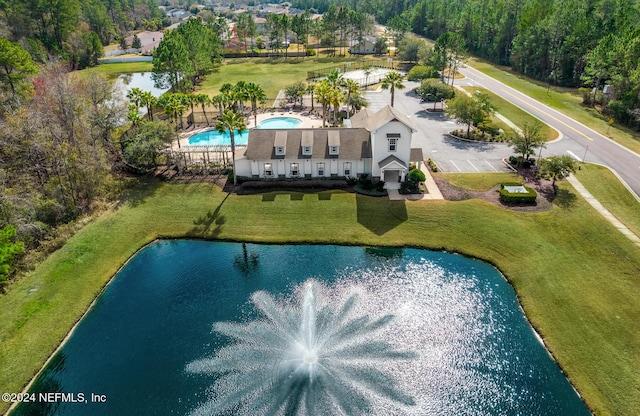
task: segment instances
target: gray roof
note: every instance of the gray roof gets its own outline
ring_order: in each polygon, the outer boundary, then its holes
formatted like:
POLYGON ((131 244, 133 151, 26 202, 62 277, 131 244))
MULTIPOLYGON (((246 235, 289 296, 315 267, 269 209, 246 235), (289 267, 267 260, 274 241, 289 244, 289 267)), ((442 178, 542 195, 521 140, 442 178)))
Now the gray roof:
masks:
POLYGON ((417 131, 415 127, 408 117, 407 117, 399 111, 388 105, 383 108, 375 112, 365 108, 351 117, 351 125, 355 128, 365 128, 370 131, 373 131, 390 122, 395 120, 404 124, 414 132, 417 131))
POLYGON ((378 163, 379 167, 382 168, 389 164, 393 162, 395 162, 401 165, 402 166, 406 167, 406 163, 394 155, 390 155, 378 163))
POLYGON ((410 151, 410 161, 413 162, 420 162, 424 160, 423 152, 422 148, 411 148, 410 151))
POLYGON ((320 158, 326 158, 337 157, 328 155, 328 145, 330 135, 339 141, 339 159, 356 159, 371 158, 370 134, 367 130, 360 128, 345 129, 341 128, 326 128, 324 129, 293 129, 287 130, 265 129, 253 129, 249 130, 247 149, 245 154, 247 159, 261 160, 285 158, 289 159, 320 158), (302 138, 305 137, 305 143, 309 138, 309 131, 312 135, 312 156, 302 155, 302 138), (278 137, 278 145, 283 139, 286 147, 284 156, 275 156, 276 137, 278 137))

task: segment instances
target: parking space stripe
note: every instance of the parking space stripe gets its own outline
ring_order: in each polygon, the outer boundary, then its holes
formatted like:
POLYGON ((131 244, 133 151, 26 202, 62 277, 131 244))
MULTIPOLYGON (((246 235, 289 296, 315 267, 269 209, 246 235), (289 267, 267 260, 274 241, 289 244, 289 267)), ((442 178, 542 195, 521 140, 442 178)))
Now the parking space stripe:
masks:
POLYGON ((477 172, 481 172, 480 171, 471 161, 472 160, 467 160, 467 161, 477 172))
POLYGON ((498 168, 497 170, 490 162, 485 159, 484 158, 484 162, 492 169, 496 172, 498 172, 498 168))

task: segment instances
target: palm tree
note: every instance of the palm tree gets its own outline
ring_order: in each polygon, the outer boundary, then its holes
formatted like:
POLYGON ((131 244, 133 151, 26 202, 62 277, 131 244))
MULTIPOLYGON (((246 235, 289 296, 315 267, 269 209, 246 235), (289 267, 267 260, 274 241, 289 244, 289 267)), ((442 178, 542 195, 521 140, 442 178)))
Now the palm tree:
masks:
POLYGON ((326 110, 328 105, 331 101, 332 97, 332 91, 335 91, 329 84, 328 80, 322 80, 316 87, 315 89, 317 101, 322 104, 322 111, 323 127, 327 126, 326 125, 326 110))
POLYGON ((227 110, 217 119, 215 129, 222 134, 229 132, 230 138, 232 157, 232 162, 233 180, 234 186, 237 185, 235 157, 235 139, 234 135, 236 131, 239 133, 245 132, 246 128, 244 116, 231 110, 227 110))
POLYGON ((328 73, 327 78, 326 78, 332 88, 338 88, 342 86, 343 86, 344 82, 343 74, 341 74, 339 70, 335 68, 328 73))
POLYGON ((391 97, 391 107, 395 106, 394 105, 394 97, 396 89, 403 89, 406 87, 402 83, 403 76, 399 72, 395 71, 390 71, 392 72, 388 72, 382 81, 382 89, 390 89, 391 97))
POLYGON ((343 92, 339 89, 332 89, 330 96, 330 101, 333 106, 333 116, 332 125, 338 125, 338 110, 341 103, 342 103, 345 96, 343 92))
POLYGON ((360 87, 359 83, 352 79, 347 79, 344 84, 344 86, 346 93, 347 114, 347 118, 350 118, 351 109, 350 105, 351 99, 352 94, 356 94, 360 91, 360 87))
POLYGON ((186 104, 190 106, 191 110, 191 116, 194 126, 196 121, 196 119, 195 121, 194 106, 197 103, 195 94, 190 93, 188 94, 184 94, 184 100, 186 104))
POLYGON ((129 100, 131 104, 135 106, 136 110, 138 110, 140 106, 142 97, 144 91, 139 88, 135 87, 130 89, 126 96, 129 100))
POLYGON ((309 84, 306 89, 306 92, 310 94, 311 98, 311 107, 310 112, 313 112, 314 108, 314 95, 316 86, 313 84, 309 84))
POLYGON ((141 96, 140 103, 142 105, 143 105, 147 107, 147 116, 149 120, 153 121, 153 108, 158 102, 157 98, 149 91, 143 91, 141 96))
POLYGON ((220 94, 213 96, 211 99, 211 104, 218 106, 218 112, 219 112, 218 116, 221 116, 223 113, 225 108, 224 104, 225 98, 225 94, 220 94))
POLYGON ((202 109, 207 125, 210 125, 206 111, 206 105, 210 104, 212 102, 207 94, 202 93, 201 94, 197 94, 194 98, 195 102, 201 105, 202 109))
POLYGON ((251 82, 246 84, 245 91, 249 100, 251 101, 252 110, 254 117, 254 126, 257 126, 257 103, 265 103, 267 99, 265 92, 260 85, 251 82))
POLYGON ((373 68, 370 66, 365 66, 363 69, 365 77, 365 88, 369 87, 368 86, 368 80, 369 76, 373 73, 373 68))

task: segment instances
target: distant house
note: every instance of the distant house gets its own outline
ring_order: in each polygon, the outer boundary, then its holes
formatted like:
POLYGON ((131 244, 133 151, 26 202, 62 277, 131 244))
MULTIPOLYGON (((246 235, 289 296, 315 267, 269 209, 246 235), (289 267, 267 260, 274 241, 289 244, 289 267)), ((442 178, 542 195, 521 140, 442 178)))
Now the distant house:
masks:
MULTIPOLYGON (((151 54, 156 47, 158 46, 164 35, 163 32, 153 31, 144 31, 136 34, 140 40, 142 47, 138 52, 147 55, 151 54)), ((127 44, 131 45, 133 41, 133 35, 126 38, 127 44)))
POLYGON ((264 178, 356 177, 365 174, 370 175, 375 179, 383 179, 388 189, 398 189, 400 181, 404 181, 409 168, 409 162, 422 162, 422 150, 411 148, 412 134, 416 131, 409 119, 392 107, 388 106, 374 113, 364 110, 351 117, 351 127, 341 128, 295 129, 276 130, 262 129, 253 129, 249 131, 248 144, 243 154, 239 153, 236 159, 236 172, 240 176, 264 178))
POLYGON ((350 42, 349 51, 350 54, 371 54, 375 53, 374 47, 376 40, 374 37, 366 36, 359 40, 354 40, 350 42))

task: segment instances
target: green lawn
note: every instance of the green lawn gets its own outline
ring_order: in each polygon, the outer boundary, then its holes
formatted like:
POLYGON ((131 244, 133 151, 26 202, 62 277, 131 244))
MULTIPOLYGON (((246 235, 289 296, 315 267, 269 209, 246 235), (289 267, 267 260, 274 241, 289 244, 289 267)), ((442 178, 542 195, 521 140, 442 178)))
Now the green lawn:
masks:
POLYGON ((221 86, 226 83, 234 84, 239 81, 254 82, 260 85, 265 91, 268 98, 272 100, 276 98, 279 91, 285 87, 297 81, 306 81, 307 71, 336 67, 356 59, 340 58, 308 58, 251 59, 253 58, 227 60, 198 87, 198 91, 212 96, 219 94, 221 86))
POLYGON ((150 72, 153 66, 151 62, 132 62, 128 63, 116 63, 102 64, 88 70, 93 71, 100 73, 105 74, 110 77, 116 77, 121 74, 130 73, 135 73, 150 72))
POLYGON ((608 120, 592 109, 582 106, 582 99, 577 90, 553 87, 549 88, 547 84, 529 79, 505 67, 500 67, 477 58, 473 58, 468 62, 471 66, 490 76, 571 117, 606 136, 611 138, 620 144, 640 154, 640 134, 629 130, 622 126, 609 127, 608 120))
POLYGON ((516 173, 502 172, 481 172, 479 173, 433 173, 433 177, 440 177, 445 179, 454 186, 474 191, 485 191, 492 188, 499 183, 508 182, 522 182, 522 177, 516 173))
MULTIPOLYGON (((605 221, 565 183, 560 183, 560 196, 552 210, 536 214, 519 214, 479 200, 412 202, 393 201, 342 192, 322 192, 318 194, 278 193, 246 196, 226 195, 217 187, 206 184, 168 184, 150 180, 145 186, 132 192, 118 208, 104 214, 86 226, 28 276, 15 283, 0 299, 0 385, 3 391, 18 392, 36 372, 112 276, 138 249, 157 238, 199 238, 280 243, 297 242, 400 246, 407 245, 461 253, 487 260, 498 267, 516 288, 520 300, 529 318, 545 339, 551 351, 596 414, 635 415, 640 413, 640 290, 640 251, 605 221)), ((499 175, 476 183, 481 189, 504 179, 499 175)), ((2 402, 0 411, 6 410, 7 404, 2 402)))
MULTIPOLYGON (((537 118, 490 91, 484 88, 474 87, 462 87, 471 93, 479 91, 488 95, 491 102, 500 114, 509 120, 521 129, 525 123, 533 124, 534 122, 539 121, 543 124, 540 133, 548 141, 550 141, 558 138, 558 132, 537 118)), ((506 131, 510 131, 512 129, 504 123, 500 121, 497 117, 493 117, 494 121, 494 124, 498 125, 506 131)))
POLYGON ((596 199, 602 203, 608 210, 638 236, 640 236, 640 203, 622 183, 618 181, 614 174, 607 168, 599 165, 589 164, 585 164, 575 173, 578 179, 596 199))

